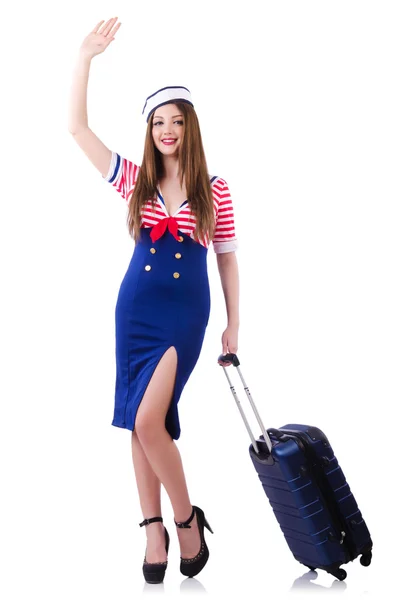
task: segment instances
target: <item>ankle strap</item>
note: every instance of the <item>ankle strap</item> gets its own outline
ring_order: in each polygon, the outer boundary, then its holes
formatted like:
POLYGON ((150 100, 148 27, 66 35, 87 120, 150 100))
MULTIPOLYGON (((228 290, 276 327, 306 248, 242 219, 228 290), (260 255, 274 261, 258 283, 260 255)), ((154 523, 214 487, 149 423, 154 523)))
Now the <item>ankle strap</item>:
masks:
POLYGON ((174 520, 175 525, 180 528, 191 528, 191 526, 189 524, 193 519, 195 512, 195 508, 193 505, 191 515, 188 520, 187 520, 184 522, 177 522, 174 520))
POLYGON ((145 519, 140 523, 139 524, 140 527, 147 525, 153 522, 163 522, 163 518, 161 517, 152 517, 154 518, 145 519))

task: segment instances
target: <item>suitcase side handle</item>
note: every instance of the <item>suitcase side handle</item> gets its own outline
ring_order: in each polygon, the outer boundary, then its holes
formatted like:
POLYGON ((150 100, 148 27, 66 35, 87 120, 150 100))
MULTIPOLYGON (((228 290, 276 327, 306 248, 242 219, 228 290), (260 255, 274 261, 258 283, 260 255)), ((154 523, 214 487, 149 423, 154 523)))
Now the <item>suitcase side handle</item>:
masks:
POLYGON ((272 449, 272 443, 270 437, 267 432, 262 421, 247 385, 239 368, 240 362, 236 354, 230 353, 223 355, 223 354, 218 357, 218 363, 222 366, 230 387, 231 391, 251 439, 251 441, 256 453, 259 454, 259 450, 257 442, 254 436, 246 417, 233 385, 227 371, 227 365, 232 364, 236 367, 244 387, 247 396, 255 416, 262 432, 263 438, 266 444, 270 456, 272 449))

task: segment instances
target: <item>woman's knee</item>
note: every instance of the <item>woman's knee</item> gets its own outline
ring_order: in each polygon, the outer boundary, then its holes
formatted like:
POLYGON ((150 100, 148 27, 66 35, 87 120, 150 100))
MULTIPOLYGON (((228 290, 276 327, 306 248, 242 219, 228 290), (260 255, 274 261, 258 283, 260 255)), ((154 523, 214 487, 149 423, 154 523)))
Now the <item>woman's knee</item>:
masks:
POLYGON ((159 436, 165 428, 165 421, 157 414, 151 410, 144 411, 141 411, 137 414, 135 422, 135 433, 142 444, 150 443, 159 436))

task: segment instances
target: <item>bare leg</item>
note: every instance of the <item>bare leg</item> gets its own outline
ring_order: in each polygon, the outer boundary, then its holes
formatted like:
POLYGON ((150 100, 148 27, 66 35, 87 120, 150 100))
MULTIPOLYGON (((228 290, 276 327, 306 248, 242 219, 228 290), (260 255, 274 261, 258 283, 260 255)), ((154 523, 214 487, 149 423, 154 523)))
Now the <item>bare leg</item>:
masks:
MULTIPOLYGON (((181 458, 178 448, 165 427, 165 419, 170 403, 174 387, 177 362, 176 348, 170 347, 160 361, 153 375, 138 409, 132 441, 134 465, 144 518, 161 515, 159 481, 163 484, 170 498, 176 521, 186 521, 193 511, 188 492, 181 458)), ((183 558, 191 558, 199 552, 201 543, 195 515, 190 529, 177 529, 181 552, 183 558)), ((162 530, 162 523, 153 523, 145 527, 147 534, 147 562, 165 561, 164 533, 162 537, 163 552, 158 543, 159 534, 162 530)))
MULTIPOLYGON (((156 516, 162 516, 161 509, 161 498, 160 481, 153 471, 148 461, 137 436, 136 431, 132 431, 132 455, 143 518, 148 518, 156 516)), ((156 522, 145 527, 148 540, 146 554, 146 560, 149 562, 162 562, 166 560, 164 529, 162 523, 156 522)))

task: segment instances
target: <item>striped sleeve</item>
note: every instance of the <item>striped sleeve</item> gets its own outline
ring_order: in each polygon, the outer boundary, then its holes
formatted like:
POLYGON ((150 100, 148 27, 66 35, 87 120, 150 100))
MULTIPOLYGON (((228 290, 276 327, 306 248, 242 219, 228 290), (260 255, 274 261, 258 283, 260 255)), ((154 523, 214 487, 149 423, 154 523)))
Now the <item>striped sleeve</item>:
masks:
POLYGON ((227 182, 221 178, 213 185, 215 204, 215 209, 216 227, 213 239, 213 246, 215 253, 223 253, 235 251, 238 247, 237 237, 235 231, 233 203, 228 186, 227 182))
POLYGON ((127 159, 112 151, 111 159, 108 173, 104 179, 113 185, 117 191, 121 194, 122 197, 128 201, 130 200, 130 192, 134 189, 140 168, 139 166, 127 159))

